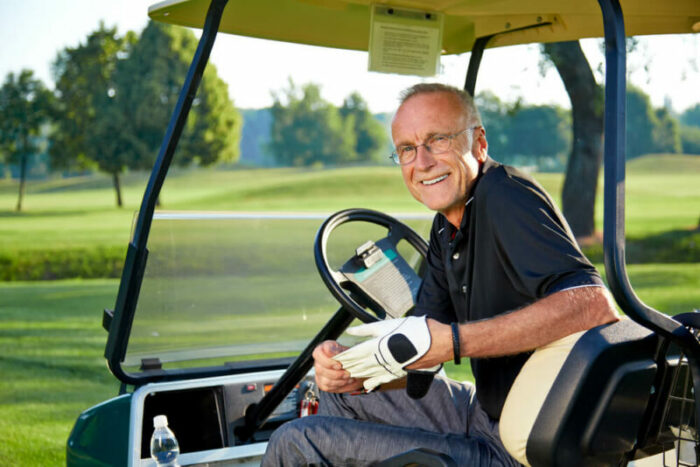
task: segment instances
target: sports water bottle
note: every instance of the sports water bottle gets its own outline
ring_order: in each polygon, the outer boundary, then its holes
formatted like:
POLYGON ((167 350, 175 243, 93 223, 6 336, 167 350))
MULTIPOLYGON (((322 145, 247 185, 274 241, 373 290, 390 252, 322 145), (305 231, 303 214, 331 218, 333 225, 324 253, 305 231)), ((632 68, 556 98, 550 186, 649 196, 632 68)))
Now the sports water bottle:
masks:
POLYGON ((168 424, 167 416, 163 415, 159 415, 154 417, 153 421, 154 425, 154 431, 151 440, 150 447, 151 457, 156 463, 158 467, 181 467, 177 460, 180 452, 178 442, 173 432, 169 429, 168 424))

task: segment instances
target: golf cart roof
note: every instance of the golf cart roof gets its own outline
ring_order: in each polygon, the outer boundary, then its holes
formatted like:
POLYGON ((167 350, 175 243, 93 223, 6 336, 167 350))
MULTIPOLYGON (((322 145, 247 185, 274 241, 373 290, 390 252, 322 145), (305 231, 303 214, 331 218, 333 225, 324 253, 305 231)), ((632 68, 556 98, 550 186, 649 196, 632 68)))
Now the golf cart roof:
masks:
MULTIPOLYGON (((594 0, 587 0, 567 2, 559 0, 409 0, 389 1, 349 0, 231 0, 223 14, 219 31, 239 35, 297 43, 356 50, 368 50, 368 46, 372 5, 440 13, 444 15, 442 42, 442 54, 457 54, 470 51, 477 37, 494 36, 487 47, 494 47, 530 43, 562 41, 604 36, 599 4, 594 0)), ((625 17, 625 32, 630 36, 653 34, 681 34, 700 32, 700 2, 696 0, 653 1, 647 0, 620 0, 625 17)), ((157 21, 197 28, 203 27, 210 0, 167 0, 150 6, 148 16, 157 21)))

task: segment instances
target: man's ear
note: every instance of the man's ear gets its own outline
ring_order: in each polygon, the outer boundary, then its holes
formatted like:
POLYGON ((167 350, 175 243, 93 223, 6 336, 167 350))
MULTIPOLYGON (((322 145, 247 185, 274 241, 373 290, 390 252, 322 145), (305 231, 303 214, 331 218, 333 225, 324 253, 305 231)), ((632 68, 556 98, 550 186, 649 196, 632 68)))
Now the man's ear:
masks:
POLYGON ((474 145, 475 147, 473 151, 475 158, 480 162, 484 162, 488 154, 488 143, 486 137, 485 130, 483 126, 479 126, 474 132, 474 145))

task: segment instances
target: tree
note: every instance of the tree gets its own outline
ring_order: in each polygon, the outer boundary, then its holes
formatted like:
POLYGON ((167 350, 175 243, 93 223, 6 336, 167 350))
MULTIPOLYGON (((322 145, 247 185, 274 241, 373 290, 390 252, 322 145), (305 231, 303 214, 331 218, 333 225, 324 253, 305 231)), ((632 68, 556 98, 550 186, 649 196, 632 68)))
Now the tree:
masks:
POLYGON ((96 31, 89 34, 85 43, 73 48, 68 47, 59 53, 53 66, 59 105, 57 113, 56 128, 52 136, 50 154, 53 167, 87 166, 96 163, 100 169, 112 175, 117 205, 122 207, 122 200, 119 176, 130 164, 124 155, 113 161, 108 149, 120 146, 112 138, 103 138, 107 127, 112 130, 110 137, 118 138, 122 135, 121 128, 116 124, 122 124, 124 119, 108 110, 109 101, 114 95, 114 73, 118 62, 128 51, 136 38, 131 34, 118 38, 116 28, 106 28, 102 22, 96 31))
POLYGON ((497 159, 505 162, 509 162, 510 154, 508 153, 509 143, 509 126, 510 122, 509 109, 497 96, 489 91, 483 91, 476 95, 475 102, 479 110, 484 127, 487 131, 488 147, 489 153, 494 155, 497 159))
POLYGON ((526 156, 535 160, 538 166, 542 166, 542 159, 553 158, 560 154, 565 152, 568 146, 568 136, 567 129, 569 125, 565 112, 560 108, 549 106, 521 106, 513 111, 509 123, 507 153, 509 154, 526 156))
POLYGON ((534 164, 540 167, 544 165, 544 161, 552 161, 567 150, 569 143, 569 126, 568 113, 563 109, 552 106, 538 106, 524 105, 520 100, 510 104, 504 103, 490 91, 478 93, 475 100, 488 135, 489 153, 502 162, 515 165, 524 164, 534 164))
POLYGON ((653 135, 656 124, 656 117, 650 102, 649 96, 645 94, 642 90, 633 86, 628 86, 626 98, 626 159, 632 159, 645 154, 656 152, 653 135))
POLYGON ((346 120, 351 118, 352 127, 356 138, 356 142, 354 150, 357 154, 357 160, 364 161, 381 161, 384 155, 382 150, 387 146, 388 135, 384 128, 381 124, 369 111, 366 103, 359 93, 354 92, 345 99, 339 110, 341 117, 346 120))
POLYGON ((629 86, 627 90, 626 102, 627 106, 626 136, 627 144, 626 158, 630 159, 651 153, 677 153, 681 152, 680 130, 678 124, 665 108, 654 110, 651 104, 649 96, 637 87, 629 86))
POLYGON ((700 104, 695 104, 695 105, 685 110, 680 116, 680 134, 681 138, 682 152, 686 154, 700 154, 700 104))
POLYGON ((658 153, 682 153, 682 148, 680 130, 680 126, 676 118, 673 117, 667 108, 662 107, 654 110, 656 123, 653 130, 654 150, 658 153))
POLYGON ((273 94, 272 119, 270 150, 280 164, 291 166, 304 166, 343 163, 356 161, 358 157, 355 151, 356 139, 353 130, 355 123, 353 118, 343 119, 336 107, 321 98, 319 86, 309 82, 298 89, 290 79, 289 88, 273 94))
POLYGON ((567 42, 551 43, 543 45, 543 52, 554 64, 563 82, 572 105, 572 115, 573 137, 571 151, 568 160, 562 195, 562 210, 577 238, 593 235, 595 229, 594 218, 594 208, 600 167, 602 159, 603 109, 603 98, 602 89, 596 82, 590 67, 577 40, 567 42))
POLYGON ((683 125, 690 126, 700 127, 700 103, 699 103, 687 109, 683 113, 680 117, 680 121, 683 125))
POLYGON ((139 159, 137 150, 142 144, 138 139, 133 137, 134 133, 133 123, 127 118, 125 114, 119 111, 114 103, 107 100, 111 97, 101 97, 96 106, 99 117, 95 119, 94 125, 86 135, 86 143, 89 148, 94 148, 94 153, 90 153, 90 158, 101 171, 111 175, 116 198, 116 205, 122 208, 123 202, 120 176, 128 168, 134 168, 139 167, 138 163, 139 159))
MULTIPOLYGON (((53 155, 58 164, 93 162, 101 170, 112 176, 118 206, 122 206, 120 175, 127 169, 146 169, 152 167, 197 46, 197 40, 188 29, 151 22, 138 38, 133 32, 118 38, 115 28, 107 29, 101 24, 99 29, 88 36, 87 42, 74 49, 67 49, 60 54, 56 62, 57 88, 62 101, 63 116, 53 155)), ((180 166, 195 163, 206 165, 222 160, 232 161, 238 158, 241 120, 229 97, 226 84, 218 78, 215 67, 211 65, 205 71, 173 161, 180 166)))
MULTIPOLYGON (((118 64, 115 76, 115 94, 112 102, 118 112, 127 117, 128 123, 124 136, 129 140, 128 146, 133 153, 133 168, 150 168, 157 154, 197 46, 197 40, 192 32, 185 28, 150 22, 134 45, 128 57, 118 64)), ((239 144, 242 120, 229 98, 227 85, 218 77, 215 66, 209 64, 205 71, 174 158, 174 163, 182 166, 194 163, 209 165, 219 161, 236 161, 239 156, 239 144)))
POLYGON ((681 126, 680 132, 681 136, 682 148, 682 153, 687 154, 700 155, 700 127, 692 126, 681 126))
POLYGON ((48 91, 40 80, 34 78, 32 70, 22 70, 17 77, 12 73, 8 74, 0 91, 0 155, 4 155, 5 163, 19 164, 20 174, 18 199, 16 210, 21 212, 24 196, 28 162, 29 156, 36 153, 39 149, 38 137, 42 126, 49 121, 52 108, 52 94, 48 91))
POLYGON ((274 165, 274 160, 266 149, 270 138, 270 129, 272 122, 271 112, 269 108, 261 109, 240 109, 243 120, 243 127, 241 131, 241 137, 240 146, 241 156, 239 163, 247 165, 262 166, 269 166, 274 165))

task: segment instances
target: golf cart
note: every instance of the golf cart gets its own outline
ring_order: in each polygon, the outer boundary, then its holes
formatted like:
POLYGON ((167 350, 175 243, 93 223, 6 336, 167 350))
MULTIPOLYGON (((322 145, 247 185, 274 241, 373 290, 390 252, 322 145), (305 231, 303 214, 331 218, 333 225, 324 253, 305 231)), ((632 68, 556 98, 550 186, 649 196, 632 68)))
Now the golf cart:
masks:
MULTIPOLYGON (((699 407, 692 388, 700 384, 700 349, 695 330, 700 328, 700 314, 689 313, 671 318, 643 304, 633 292, 624 266, 625 35, 699 32, 700 4, 697 0, 662 2, 639 0, 562 1, 394 0, 372 3, 361 0, 229 0, 171 0, 150 7, 151 19, 204 29, 147 187, 129 244, 115 309, 104 311, 103 324, 109 333, 105 354, 109 368, 122 384, 122 394, 80 414, 67 444, 67 465, 153 465, 148 448, 154 415, 166 414, 179 440, 182 465, 234 465, 258 463, 272 432, 314 402, 311 350, 321 341, 338 337, 355 318, 367 322, 409 313, 419 285, 427 243, 418 233, 427 221, 419 217, 400 220, 372 210, 348 209, 329 217, 239 213, 155 213, 156 202, 218 31, 277 40, 355 50, 369 50, 371 70, 429 73, 437 55, 471 52, 464 88, 473 95, 480 61, 486 48, 604 36, 606 45, 604 250, 608 284, 620 308, 632 319, 587 331, 570 350, 525 439, 528 463, 535 465, 617 465, 677 448, 674 458, 681 465, 697 465, 699 407), (270 231, 288 231, 288 243, 270 242, 270 231), (315 274, 313 260, 322 280, 307 288, 302 278, 315 274), (397 37, 399 33, 406 54, 397 53, 397 37), (366 223, 374 227, 351 230, 349 226, 366 223), (303 242, 315 238, 313 250, 303 242)), ((383 465, 455 465, 446 455, 418 450, 388 459, 383 465)))

